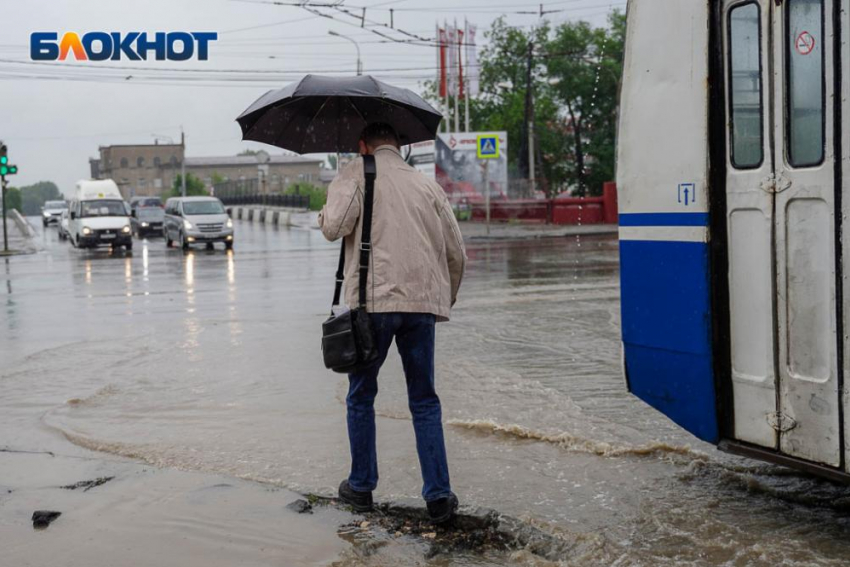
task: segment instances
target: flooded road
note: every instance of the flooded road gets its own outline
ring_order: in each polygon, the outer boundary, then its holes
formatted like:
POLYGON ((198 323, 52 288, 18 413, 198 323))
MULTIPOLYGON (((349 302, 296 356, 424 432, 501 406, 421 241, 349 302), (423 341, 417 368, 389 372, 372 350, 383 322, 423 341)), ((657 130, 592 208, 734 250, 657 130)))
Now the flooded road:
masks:
MULTIPOLYGON (((620 364, 617 241, 609 236, 468 244, 469 268, 451 323, 438 326, 438 387, 442 400, 453 487, 463 502, 490 507, 524 519, 574 544, 562 562, 571 565, 843 565, 850 563, 850 490, 783 469, 724 455, 694 439, 625 392, 620 364)), ((56 238, 55 229, 39 230, 40 254, 8 260, 0 270, 3 307, 0 313, 0 447, 63 453, 93 450, 163 467, 263 482, 299 491, 332 490, 347 473, 348 451, 344 413, 345 379, 323 369, 319 327, 329 308, 338 249, 313 230, 282 229, 238 221, 235 252, 167 249, 160 238, 137 242, 133 257, 76 250, 56 238)), ((392 350, 381 376, 378 403, 379 499, 419 497, 420 479, 399 356, 392 350)), ((426 559, 390 546, 365 557, 342 550, 339 564, 479 564, 468 557, 426 559)), ((527 553, 480 559, 480 564, 543 564, 527 553)))

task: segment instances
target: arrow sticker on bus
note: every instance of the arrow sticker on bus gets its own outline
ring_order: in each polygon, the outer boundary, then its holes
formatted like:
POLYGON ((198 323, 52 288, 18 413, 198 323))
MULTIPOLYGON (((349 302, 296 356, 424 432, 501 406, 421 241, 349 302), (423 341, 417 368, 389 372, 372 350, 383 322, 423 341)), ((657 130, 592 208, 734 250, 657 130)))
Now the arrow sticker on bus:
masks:
POLYGON ((805 56, 811 54, 814 50, 816 45, 816 41, 813 35, 806 30, 798 35, 796 42, 796 49, 799 54, 805 56))
POLYGON ((695 184, 693 183, 682 183, 678 185, 677 203, 689 206, 695 202, 696 193, 695 184))

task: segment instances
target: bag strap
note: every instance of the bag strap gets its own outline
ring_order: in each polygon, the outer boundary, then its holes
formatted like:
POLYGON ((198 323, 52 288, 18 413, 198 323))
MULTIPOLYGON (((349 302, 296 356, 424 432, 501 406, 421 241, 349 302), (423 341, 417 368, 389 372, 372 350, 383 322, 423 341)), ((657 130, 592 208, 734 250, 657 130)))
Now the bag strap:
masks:
POLYGON ((331 317, 333 314, 333 307, 340 304, 341 292, 344 279, 345 251, 345 245, 344 238, 341 247, 338 268, 336 274, 335 289, 331 309, 331 317))
POLYGON ((359 275, 359 307, 365 310, 367 302, 367 281, 369 269, 369 263, 371 251, 371 239, 374 193, 374 187, 376 176, 376 167, 374 155, 363 155, 365 182, 365 192, 362 229, 361 237, 359 275))
MULTIPOLYGON (((374 184, 376 177, 376 168, 374 155, 363 155, 365 180, 365 190, 363 210, 363 223, 361 235, 359 275, 359 306, 365 309, 367 300, 367 283, 371 245, 371 235, 374 194, 374 184)), ((344 277, 345 255, 345 244, 344 239, 341 246, 331 312, 333 316, 333 307, 339 305, 344 277)))

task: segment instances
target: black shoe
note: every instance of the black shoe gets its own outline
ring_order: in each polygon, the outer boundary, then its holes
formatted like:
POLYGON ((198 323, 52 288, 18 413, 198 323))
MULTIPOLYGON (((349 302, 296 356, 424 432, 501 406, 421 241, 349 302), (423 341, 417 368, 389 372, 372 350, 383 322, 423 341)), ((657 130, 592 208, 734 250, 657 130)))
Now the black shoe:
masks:
POLYGON ((372 510, 373 506, 373 501, 372 492, 361 492, 353 490, 350 486, 348 480, 344 480, 340 485, 338 494, 341 501, 351 506, 357 512, 367 512, 372 510))
POLYGON ((450 520, 453 516, 459 505, 457 496, 452 492, 448 497, 442 498, 426 503, 429 515, 432 522, 436 524, 441 524, 450 520))

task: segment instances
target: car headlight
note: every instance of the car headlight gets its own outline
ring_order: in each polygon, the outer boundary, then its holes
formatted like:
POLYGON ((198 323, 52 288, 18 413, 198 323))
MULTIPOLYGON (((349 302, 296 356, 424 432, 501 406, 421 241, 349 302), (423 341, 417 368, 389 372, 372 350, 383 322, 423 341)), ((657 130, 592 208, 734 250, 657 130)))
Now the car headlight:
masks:
POLYGON ((122 227, 122 233, 129 234, 131 231, 131 229, 129 225, 122 227))
POLYGON ((191 223, 187 220, 184 219, 183 224, 185 229, 187 230, 191 230, 193 227, 192 223, 191 223))
POLYGON ((90 235, 92 232, 92 230, 88 227, 83 227, 82 232, 83 235, 90 235))
POLYGON ((228 218, 227 222, 226 223, 226 227, 229 228, 233 228, 233 224, 232 219, 228 218))
POLYGON ((141 225, 143 227, 147 227, 150 225, 146 222, 142 222, 141 225))
POLYGON ((49 217, 50 215, 50 213, 46 211, 43 211, 43 216, 45 217, 49 217))

